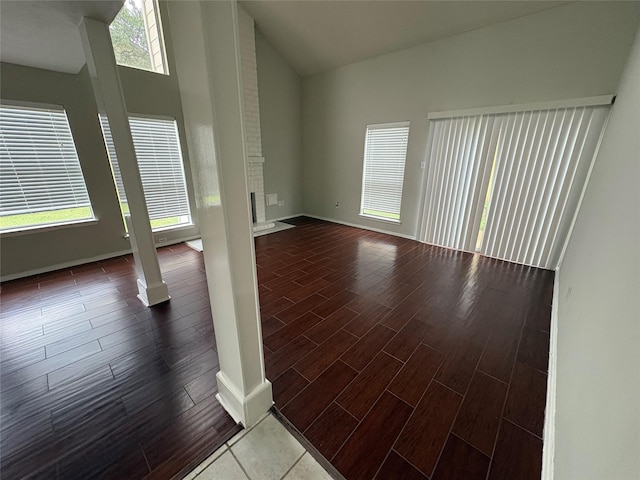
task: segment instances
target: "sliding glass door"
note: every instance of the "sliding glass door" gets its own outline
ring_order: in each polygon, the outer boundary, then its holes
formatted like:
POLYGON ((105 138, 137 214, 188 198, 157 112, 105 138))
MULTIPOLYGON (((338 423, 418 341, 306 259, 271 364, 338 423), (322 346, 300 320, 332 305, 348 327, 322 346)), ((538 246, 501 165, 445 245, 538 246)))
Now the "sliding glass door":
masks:
POLYGON ((609 111, 609 105, 588 105, 584 106, 471 115, 458 115, 431 119, 427 153, 428 167, 419 237, 424 242, 467 251, 476 251, 488 256, 529 265, 552 269, 556 266, 595 151, 609 111))

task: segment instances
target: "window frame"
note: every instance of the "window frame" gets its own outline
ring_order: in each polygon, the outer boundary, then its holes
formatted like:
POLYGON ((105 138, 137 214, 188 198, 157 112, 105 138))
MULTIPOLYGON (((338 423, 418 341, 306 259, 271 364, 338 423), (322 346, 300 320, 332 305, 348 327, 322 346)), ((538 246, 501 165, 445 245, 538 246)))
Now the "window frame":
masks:
MULTIPOLYGON (((151 64, 151 68, 145 68, 119 62, 115 50, 112 38, 112 45, 117 66, 124 67, 167 76, 170 75, 169 66, 167 56, 166 42, 160 9, 160 5, 158 0, 141 0, 143 4, 141 12, 143 19, 145 39, 147 43, 149 58, 151 64), (155 28, 157 31, 157 36, 158 46, 161 63, 161 69, 154 68, 154 55, 152 49, 152 41, 150 37, 151 28, 148 24, 147 16, 145 12, 144 2, 151 2, 153 9, 153 15, 155 22, 155 28)), ((126 8, 126 0, 121 9, 112 22, 120 15, 122 8, 126 8)), ((111 24, 109 24, 109 31, 111 36, 111 24)))
POLYGON ((363 154, 362 175, 359 216, 372 220, 388 223, 396 224, 397 225, 402 223, 401 211, 402 203, 402 197, 404 190, 404 176, 406 172, 406 165, 408 150, 408 143, 410 132, 410 121, 393 122, 374 124, 367 124, 365 128, 364 150, 363 154), (400 194, 398 198, 399 205, 398 208, 397 219, 389 217, 374 215, 369 213, 365 213, 365 202, 367 178, 367 163, 369 143, 369 132, 372 130, 397 129, 400 128, 406 128, 406 142, 402 167, 402 171, 400 189, 400 194))
POLYGON ((0 236, 6 237, 29 234, 38 232, 85 226, 97 224, 98 222, 91 199, 82 162, 78 153, 76 142, 67 111, 63 104, 54 104, 42 102, 34 102, 12 99, 0 99, 0 107, 5 107, 29 110, 52 111, 57 111, 64 115, 70 138, 73 147, 79 170, 82 176, 82 181, 88 201, 88 206, 91 216, 89 217, 50 223, 40 223, 5 229, 0 229, 0 236))
MULTIPOLYGON (((176 144, 179 150, 179 156, 182 178, 184 182, 184 190, 186 203, 189 214, 189 221, 172 225, 168 225, 155 227, 151 227, 153 233, 158 233, 164 231, 172 231, 181 229, 190 228, 195 226, 192 204, 190 194, 190 186, 187 180, 187 175, 188 171, 183 152, 183 145, 181 139, 178 122, 176 118, 171 116, 143 114, 128 112, 127 115, 129 121, 133 120, 144 120, 172 122, 175 129, 175 138, 176 144)), ((125 219, 126 214, 122 208, 123 203, 121 193, 124 193, 126 198, 126 192, 121 192, 119 188, 116 173, 110 152, 102 121, 103 117, 106 121, 106 125, 109 126, 107 115, 99 112, 98 119, 103 136, 104 144, 112 174, 114 186, 116 192, 125 230, 127 233, 127 227, 125 219)), ((142 179, 143 173, 140 172, 144 194, 144 180, 142 179)), ((119 170, 119 163, 116 155, 115 161, 119 170)), ((149 209, 148 202, 145 195, 145 201, 149 209)))

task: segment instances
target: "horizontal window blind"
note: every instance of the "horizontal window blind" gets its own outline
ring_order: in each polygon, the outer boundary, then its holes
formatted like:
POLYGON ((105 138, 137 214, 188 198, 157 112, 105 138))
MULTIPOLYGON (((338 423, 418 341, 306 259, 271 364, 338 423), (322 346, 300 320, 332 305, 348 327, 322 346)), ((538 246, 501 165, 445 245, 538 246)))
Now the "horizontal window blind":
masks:
POLYGON ((367 126, 365 145, 361 207, 361 214, 377 218, 399 222, 401 205, 409 128, 409 122, 399 123, 367 126))
MULTIPOLYGON (((67 118, 64 110, 18 107, 2 105, 0 111, 0 215, 5 216, 71 209, 80 209, 71 213, 69 217, 59 217, 49 221, 45 220, 37 223, 57 223, 88 218, 93 218, 90 201, 67 118)), ((32 223, 27 218, 25 223, 32 223)))
POLYGON ((426 177, 425 195, 419 239, 426 242, 467 251, 478 251, 487 256, 544 268, 555 269, 574 212, 609 111, 609 105, 590 105, 586 106, 431 119, 427 155, 429 167, 426 177))
POLYGON ((482 204, 490 176, 494 152, 498 137, 495 117, 481 115, 431 121, 427 156, 429 162, 427 194, 423 208, 423 217, 421 229, 421 240, 433 244, 463 250, 474 250, 482 214, 482 204))
MULTIPOLYGON (((130 117, 129 121, 139 169, 150 220, 158 220, 173 217, 187 217, 190 223, 190 211, 183 164, 176 124, 174 120, 157 119, 134 117, 130 117)), ((126 195, 124 191, 120 170, 111 135, 106 117, 101 115, 101 123, 104 133, 105 141, 112 165, 115 182, 122 202, 126 202, 126 195)))

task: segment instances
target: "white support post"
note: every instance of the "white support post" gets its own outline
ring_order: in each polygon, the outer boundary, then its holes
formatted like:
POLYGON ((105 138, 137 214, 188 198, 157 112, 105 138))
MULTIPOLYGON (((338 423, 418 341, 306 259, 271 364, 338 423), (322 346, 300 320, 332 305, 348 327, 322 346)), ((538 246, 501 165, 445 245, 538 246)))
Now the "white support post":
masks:
POLYGON ((173 46, 180 89, 190 158, 194 174, 206 272, 220 367, 218 375, 218 400, 236 421, 249 428, 273 405, 271 384, 265 377, 254 248, 247 173, 246 139, 244 134, 242 85, 238 25, 238 6, 234 0, 213 2, 168 2, 173 38, 173 46))
POLYGON ((92 19, 83 18, 79 26, 83 46, 98 108, 106 113, 110 127, 114 145, 118 159, 128 203, 130 214, 126 219, 138 277, 138 297, 147 307, 170 300, 168 289, 162 278, 155 247, 142 185, 129 124, 125 101, 109 32, 108 25, 92 19))

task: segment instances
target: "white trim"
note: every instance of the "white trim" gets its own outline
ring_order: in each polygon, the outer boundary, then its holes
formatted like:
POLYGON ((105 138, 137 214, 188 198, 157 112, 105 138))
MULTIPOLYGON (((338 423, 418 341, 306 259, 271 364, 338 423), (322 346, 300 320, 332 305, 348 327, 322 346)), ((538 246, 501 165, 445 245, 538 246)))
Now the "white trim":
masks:
MULTIPOLYGON (((64 262, 40 268, 8 275, 0 276, 0 283, 51 272, 63 269, 87 264, 131 254, 132 252, 131 248, 87 258, 64 262)), ((161 243, 155 243, 155 247, 158 248, 169 246, 200 238, 200 235, 193 235, 188 237, 166 241, 161 243)))
POLYGON ((18 229, 0 231, 0 238, 17 236, 30 234, 43 233, 53 230, 89 226, 98 224, 98 219, 94 218, 89 219, 73 221, 61 223, 38 225, 27 227, 21 227, 18 229))
POLYGON ((412 240, 415 240, 415 237, 411 235, 390 231, 353 223, 341 221, 338 220, 305 213, 300 215, 304 216, 343 225, 362 229, 395 236, 412 240))
POLYGON ((611 104, 615 96, 613 95, 605 95, 601 96, 560 100, 536 103, 508 105, 467 109, 450 111, 434 112, 428 114, 428 120, 468 116, 473 116, 485 114, 495 114, 528 111, 545 110, 603 105, 607 105, 611 104))
POLYGON ((164 281, 148 286, 144 282, 142 279, 137 279, 138 290, 139 292, 137 298, 147 307, 153 306, 170 300, 171 296, 169 295, 168 286, 164 281))
POLYGON ((561 266, 567 249, 572 236, 573 231, 578 218, 585 195, 590 182, 590 180, 600 148, 604 138, 611 115, 611 108, 604 122, 602 130, 594 151, 591 161, 584 183, 575 211, 573 218, 569 227, 565 241, 559 257, 556 268, 559 269, 561 266))
POLYGON ((17 107, 21 107, 31 109, 44 109, 60 111, 66 112, 64 105, 60 104, 52 104, 41 102, 33 102, 21 100, 5 99, 0 99, 0 105, 3 105, 17 107))
POLYGON ((548 370, 547 389, 543 441, 542 471, 541 480, 554 480, 555 430, 556 404, 557 376, 557 347, 558 325, 558 314, 560 290, 559 281, 559 269, 556 269, 554 281, 550 333, 549 363, 548 370))
POLYGON ((362 213, 358 213, 359 216, 375 221, 379 221, 379 222, 392 224, 399 225, 402 223, 400 220, 397 220, 389 218, 375 216, 368 214, 362 213))
POLYGON ((219 371, 216 376, 219 393, 215 397, 236 422, 241 424, 247 429, 252 427, 260 421, 273 405, 272 394, 272 386, 269 380, 265 379, 252 391, 246 395, 238 391, 223 371, 219 371))
POLYGON ((406 120, 408 121, 393 122, 389 123, 383 123, 367 124, 365 128, 369 130, 378 129, 393 128, 410 127, 410 121, 406 120))
POLYGON ((132 250, 128 249, 104 254, 84 259, 80 259, 67 262, 64 262, 40 268, 0 277, 0 282, 5 282, 18 279, 58 270, 100 261, 125 255, 130 254, 132 250))
POLYGON ((271 219, 267 219, 264 221, 271 222, 280 221, 298 217, 303 216, 309 216, 309 215, 302 213, 298 213, 296 214, 291 215, 275 218, 271 219))

